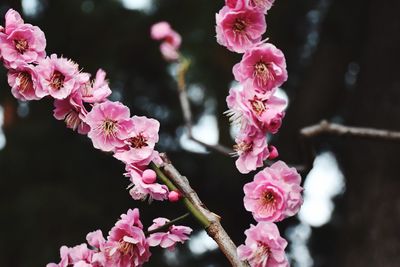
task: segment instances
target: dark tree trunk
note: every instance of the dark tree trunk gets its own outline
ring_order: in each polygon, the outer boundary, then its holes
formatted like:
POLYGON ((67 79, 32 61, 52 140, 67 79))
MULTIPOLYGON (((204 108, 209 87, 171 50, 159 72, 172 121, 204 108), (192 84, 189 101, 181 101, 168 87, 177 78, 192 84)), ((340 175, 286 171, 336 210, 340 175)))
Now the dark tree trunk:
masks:
MULTIPOLYGON (((377 266, 392 267, 400 265, 400 197, 399 154, 400 144, 365 141, 348 141, 341 155, 347 182, 347 190, 345 202, 346 210, 343 235, 340 244, 343 262, 339 266, 377 266)), ((369 10, 366 31, 367 36, 360 64, 360 77, 357 89, 349 103, 350 111, 347 120, 349 124, 389 129, 400 130, 400 48, 400 22, 398 14, 400 7, 400 2, 396 0, 383 1, 368 1, 369 10)))

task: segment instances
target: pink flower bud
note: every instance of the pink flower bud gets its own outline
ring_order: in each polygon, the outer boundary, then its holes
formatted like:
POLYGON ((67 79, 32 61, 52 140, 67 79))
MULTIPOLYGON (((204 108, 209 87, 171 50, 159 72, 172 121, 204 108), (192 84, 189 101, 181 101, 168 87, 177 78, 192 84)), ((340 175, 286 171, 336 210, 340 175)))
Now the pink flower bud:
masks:
POLYGON ((276 159, 279 155, 278 151, 275 146, 270 145, 268 148, 269 152, 270 153, 268 158, 272 160, 272 159, 276 159))
POLYGON ((169 201, 172 202, 176 202, 180 199, 180 195, 181 196, 179 192, 175 191, 171 191, 168 196, 169 201))
POLYGON ((156 174, 153 170, 149 169, 146 169, 143 173, 142 178, 143 182, 147 184, 153 184, 156 180, 157 179, 156 174))

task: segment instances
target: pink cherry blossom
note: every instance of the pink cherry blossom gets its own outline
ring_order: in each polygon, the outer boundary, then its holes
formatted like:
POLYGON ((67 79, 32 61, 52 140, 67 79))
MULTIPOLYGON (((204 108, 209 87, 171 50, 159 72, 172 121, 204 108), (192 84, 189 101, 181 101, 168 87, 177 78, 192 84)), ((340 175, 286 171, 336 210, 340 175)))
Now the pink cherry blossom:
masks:
POLYGON ((256 226, 252 225, 245 231, 246 237, 245 244, 238 247, 237 251, 240 259, 248 261, 251 267, 290 267, 284 251, 287 245, 287 241, 280 236, 278 228, 275 224, 267 222, 259 222, 256 226))
POLYGON ((151 254, 149 250, 149 245, 143 231, 143 226, 139 219, 139 209, 130 210, 126 214, 122 214, 120 219, 110 231, 106 245, 107 247, 107 256, 108 262, 107 266, 122 267, 134 267, 141 266, 149 260, 151 254))
POLYGON ((95 249, 92 256, 91 263, 93 267, 106 267, 107 265, 107 259, 108 261, 106 254, 109 250, 109 249, 106 245, 106 241, 101 230, 96 230, 96 231, 88 233, 86 237, 87 242, 91 247, 95 248, 95 249))
POLYGON ((225 5, 229 7, 231 9, 241 9, 246 7, 247 3, 248 0, 225 0, 225 5))
POLYGON ((242 53, 261 41, 262 35, 266 30, 266 23, 264 14, 255 10, 249 9, 231 9, 225 5, 216 16, 216 24, 217 42, 226 47, 233 52, 242 53))
MULTIPOLYGON (((163 248, 167 248, 169 250, 174 250, 176 243, 180 242, 182 244, 189 239, 189 236, 192 231, 190 227, 183 226, 179 226, 171 225, 166 232, 159 232, 151 234, 147 239, 151 247, 159 246, 163 248)), ((152 231, 161 227, 170 221, 165 218, 157 218, 153 220, 153 224, 148 228, 148 231, 152 231)))
MULTIPOLYGON (((19 26, 14 29, 8 34, 0 34, 0 52, 3 59, 5 65, 11 68, 15 68, 22 64, 37 62, 45 57, 46 40, 44 34, 38 27, 28 24, 24 24, 19 26)), ((6 29, 7 32, 7 26, 6 29)))
POLYGON ((88 248, 86 244, 82 244, 71 248, 64 246, 63 245, 60 249, 61 262, 58 264, 53 263, 47 264, 47 267, 58 267, 79 266, 93 266, 90 264, 93 253, 93 251, 89 249, 88 248))
POLYGON ((180 54, 179 54, 178 50, 169 43, 168 42, 164 42, 160 44, 160 51, 162 55, 166 61, 174 61, 178 59, 179 59, 180 54))
POLYGON ((244 186, 245 197, 244 198, 244 203, 246 210, 252 212, 254 217, 258 221, 266 221, 273 222, 280 221, 287 217, 295 215, 298 211, 303 201, 301 193, 303 189, 300 185, 301 179, 295 168, 289 168, 283 161, 278 161, 271 166, 266 168, 255 175, 254 181, 249 183, 244 186))
POLYGON ((14 97, 20 100, 26 101, 31 100, 37 100, 42 98, 37 95, 38 79, 34 65, 25 64, 21 64, 15 69, 10 69, 8 73, 8 82, 11 88, 11 91, 14 97))
POLYGON ((106 241, 101 230, 97 230, 87 234, 86 239, 89 245, 98 249, 102 249, 106 241))
POLYGON ((248 4, 249 6, 258 10, 262 12, 267 13, 267 12, 273 5, 275 1, 276 0, 248 0, 248 4))
POLYGON ((282 85, 287 79, 286 63, 284 55, 281 51, 272 44, 268 43, 265 43, 254 47, 245 53, 240 63, 236 64, 233 68, 233 72, 235 79, 241 83, 245 82, 247 80, 251 81, 254 89, 264 94, 272 94, 276 88, 282 85))
POLYGON ((164 58, 168 61, 174 61, 178 59, 180 55, 178 50, 181 44, 181 36, 177 32, 173 30, 168 22, 163 21, 155 24, 151 27, 151 35, 152 39, 157 40, 161 40, 163 41, 160 46, 160 50, 164 58))
POLYGON ((150 183, 146 183, 143 176, 145 172, 141 168, 131 164, 126 166, 127 172, 125 176, 129 177, 131 183, 128 188, 130 188, 129 192, 133 199, 138 200, 144 200, 148 198, 150 202, 154 199, 160 201, 167 199, 169 191, 166 185, 155 183, 156 182, 150 183))
POLYGON ((148 118, 143 116, 133 116, 131 120, 133 125, 133 126, 130 130, 129 134, 124 141, 125 145, 120 147, 116 152, 114 156, 118 159, 128 164, 135 163, 139 163, 142 165, 146 165, 150 163, 152 154, 153 154, 155 143, 157 143, 159 138, 158 133, 160 124, 157 120, 148 118))
POLYGON ((227 104, 229 109, 226 113, 230 118, 233 123, 238 123, 244 125, 249 124, 257 128, 262 132, 276 133, 281 125, 281 121, 284 115, 284 110, 286 106, 286 102, 284 100, 274 96, 270 96, 268 97, 254 90, 251 84, 247 83, 246 84, 243 89, 235 87, 230 90, 227 99, 227 104))
POLYGON ((130 137, 133 127, 133 122, 130 116, 130 109, 119 102, 113 102, 107 101, 99 104, 95 104, 90 112, 84 117, 84 122, 88 124, 90 128, 88 135, 91 139, 95 148, 105 151, 112 151, 119 147, 125 146, 125 140, 130 137))
POLYGON ((247 126, 243 129, 242 129, 238 136, 235 140, 237 144, 233 147, 238 158, 235 163, 237 168, 241 173, 245 174, 256 169, 257 168, 263 166, 263 161, 267 159, 269 155, 267 144, 266 135, 260 132, 252 126, 247 126))
POLYGON ((60 100, 56 99, 54 102, 55 109, 54 110, 54 117, 58 120, 64 120, 66 124, 67 128, 71 129, 76 130, 81 134, 87 134, 91 128, 84 121, 85 115, 86 117, 87 112, 83 104, 81 96, 77 91, 75 91, 65 99, 60 100))
POLYGON ((43 96, 50 95, 56 99, 64 99, 68 97, 72 92, 76 90, 86 82, 87 82, 88 76, 84 74, 79 73, 78 65, 72 61, 68 59, 60 57, 60 59, 57 55, 53 54, 51 56, 39 62, 39 65, 36 67, 38 75, 40 78, 40 84, 38 92, 39 96, 43 96))
MULTIPOLYGON (((91 81, 88 81, 81 86, 80 91, 80 92, 82 96, 82 100, 87 103, 97 103, 104 102, 106 99, 112 92, 109 86, 108 81, 104 78, 106 77, 106 73, 103 69, 99 69, 96 74, 96 76, 94 80, 90 82, 91 81)), ((89 80, 88 77, 87 80, 89 80)))
POLYGON ((276 0, 225 0, 226 5, 230 8, 233 9, 251 8, 259 11, 265 13, 270 9, 275 1, 276 0))
POLYGON ((4 30, 5 34, 9 35, 11 32, 20 26, 21 26, 25 23, 24 22, 19 13, 13 9, 9 9, 5 15, 5 28, 4 30))

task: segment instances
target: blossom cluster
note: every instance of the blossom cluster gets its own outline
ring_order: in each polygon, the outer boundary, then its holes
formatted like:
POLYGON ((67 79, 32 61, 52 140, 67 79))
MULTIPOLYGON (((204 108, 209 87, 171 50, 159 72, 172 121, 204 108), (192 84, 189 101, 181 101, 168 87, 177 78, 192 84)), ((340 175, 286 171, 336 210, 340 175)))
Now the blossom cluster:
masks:
MULTIPOLYGON (((275 0, 225 0, 225 5, 216 15, 216 34, 217 42, 231 51, 243 54, 241 61, 234 66, 232 72, 239 86, 230 89, 227 99, 227 105, 229 109, 226 113, 232 123, 239 127, 239 132, 235 139, 236 143, 234 149, 237 156, 236 167, 242 173, 248 173, 264 165, 264 160, 278 158, 277 149, 273 146, 268 145, 267 136, 278 132, 285 114, 286 102, 275 95, 276 91, 287 79, 286 61, 283 52, 274 45, 261 38, 267 27, 265 17, 275 0)), ((284 252, 287 242, 280 236, 278 228, 274 223, 296 214, 303 202, 302 197, 301 177, 294 168, 289 168, 283 161, 278 161, 271 166, 265 168, 254 176, 254 180, 244 186, 244 205, 247 211, 251 212, 258 224, 245 231, 246 237, 245 244, 238 247, 238 255, 241 260, 247 260, 253 267, 282 267, 290 266, 284 252)))
MULTIPOLYGON (((99 230, 89 233, 86 237, 87 242, 71 248, 65 246, 61 247, 60 252, 61 261, 58 264, 52 263, 47 264, 47 267, 65 267, 69 266, 80 267, 106 267, 110 266, 117 267, 122 267, 141 266, 148 261, 151 255, 150 248, 158 246, 172 250, 178 242, 182 243, 188 239, 188 235, 193 231, 189 227, 170 225, 166 231, 155 232, 147 235, 143 230, 143 226, 140 220, 138 209, 129 209, 126 214, 122 214, 120 218, 109 232, 106 240, 101 230, 99 230)), ((148 228, 149 233, 156 230, 170 222, 165 218, 156 218, 153 225, 148 228)))
POLYGON ((114 157, 126 165, 126 175, 130 180, 130 194, 135 199, 150 199, 163 200, 168 198, 168 188, 164 185, 156 183, 156 179, 147 179, 144 174, 155 177, 154 171, 146 169, 151 161, 159 161, 158 152, 153 149, 158 140, 159 122, 153 119, 139 116, 131 116, 129 108, 121 103, 107 100, 112 92, 106 79, 106 72, 99 68, 93 80, 89 73, 80 71, 79 65, 69 59, 52 54, 46 57, 46 42, 45 35, 38 27, 25 23, 18 13, 11 9, 5 14, 5 26, 1 28, 0 37, 0 57, 8 71, 8 80, 13 96, 22 101, 37 100, 47 97, 54 99, 54 117, 65 122, 67 127, 88 136, 92 141, 94 147, 103 151, 113 153, 114 157))
MULTIPOLYGON (((5 25, 0 27, 0 59, 8 72, 8 80, 13 96, 22 101, 38 100, 47 97, 54 101, 54 117, 58 120, 64 121, 67 127, 90 138, 95 148, 107 152, 112 153, 114 157, 124 163, 126 171, 125 176, 130 179, 129 193, 135 200, 164 200, 169 198, 174 201, 178 200, 175 192, 169 192, 167 185, 156 183, 156 173, 147 166, 152 162, 160 164, 161 160, 154 146, 158 141, 159 122, 155 119, 139 116, 131 116, 129 108, 121 103, 111 101, 107 98, 112 94, 104 69, 99 69, 93 79, 90 74, 82 71, 76 63, 69 59, 53 54, 48 56, 46 52, 46 38, 40 28, 24 22, 19 13, 11 9, 5 14, 5 25)), ((139 219, 139 213, 136 208, 121 216, 121 218, 111 230, 106 241, 100 230, 87 235, 88 246, 84 244, 71 248, 61 247, 61 263, 47 265, 64 267, 69 266, 91 266, 95 267, 118 266, 123 267, 140 266, 150 257, 149 246, 160 246, 164 248, 172 249, 177 242, 183 243, 192 230, 184 226, 171 226, 167 231, 155 233, 146 237, 139 219)), ((151 227, 151 231, 169 222, 164 218, 157 218, 151 227)), ((181 42, 178 35, 173 42, 181 42)))
POLYGON ((261 167, 266 159, 277 157, 275 148, 267 145, 267 133, 275 134, 280 127, 286 104, 284 100, 273 95, 277 89, 287 80, 286 61, 283 53, 272 44, 262 40, 262 36, 266 30, 265 14, 271 7, 273 1, 267 0, 226 0, 226 4, 216 15, 216 30, 218 43, 225 46, 232 52, 243 53, 242 60, 233 67, 234 78, 241 85, 231 89, 227 98, 228 111, 226 112, 232 123, 239 125, 240 130, 236 138, 235 153, 238 157, 236 161, 236 166, 241 173, 247 173, 261 167))

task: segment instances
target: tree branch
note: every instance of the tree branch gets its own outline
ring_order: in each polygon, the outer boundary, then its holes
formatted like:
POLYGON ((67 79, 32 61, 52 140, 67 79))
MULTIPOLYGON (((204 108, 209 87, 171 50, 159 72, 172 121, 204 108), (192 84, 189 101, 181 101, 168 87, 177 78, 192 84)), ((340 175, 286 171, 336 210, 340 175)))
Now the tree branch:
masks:
POLYGON ((205 229, 209 236, 215 240, 219 247, 226 257, 230 262, 233 267, 249 267, 248 263, 240 261, 237 254, 237 248, 231 239, 222 226, 220 222, 221 217, 217 215, 209 210, 203 203, 200 199, 195 191, 191 187, 187 178, 181 175, 177 169, 173 166, 171 162, 165 154, 161 153, 160 155, 163 161, 163 163, 161 167, 163 171, 186 199, 196 208, 196 210, 206 218, 208 222, 208 225, 205 229))
POLYGON ((356 127, 346 126, 334 123, 331 123, 323 119, 321 122, 315 125, 309 126, 304 128, 300 130, 300 134, 304 137, 308 138, 312 138, 316 136, 324 134, 328 134, 342 136, 358 137, 363 138, 380 139, 390 141, 400 141, 400 132, 387 130, 377 129, 372 128, 356 127))
POLYGON ((380 140, 389 141, 400 141, 400 132, 396 131, 392 131, 384 129, 379 129, 362 127, 358 127, 346 126, 339 124, 335 123, 331 123, 326 120, 322 120, 320 123, 302 128, 300 132, 303 141, 302 143, 304 152, 302 154, 306 157, 305 162, 306 162, 305 171, 308 172, 311 170, 315 156, 315 152, 311 140, 313 138, 325 134, 340 136, 340 137, 345 136, 356 138, 376 139, 380 140))
POLYGON ((191 62, 183 58, 180 63, 177 76, 178 90, 180 103, 182 110, 186 128, 187 128, 188 138, 193 141, 210 150, 212 150, 227 156, 230 156, 233 152, 233 150, 229 148, 219 144, 213 145, 208 144, 194 137, 192 129, 193 125, 193 115, 192 117, 190 102, 188 98, 186 87, 185 76, 188 70, 191 62))

